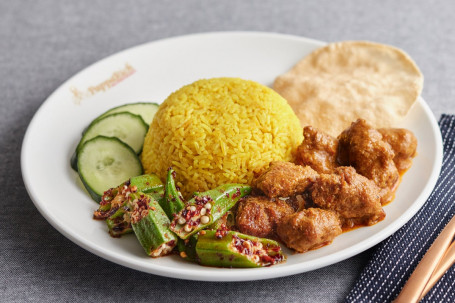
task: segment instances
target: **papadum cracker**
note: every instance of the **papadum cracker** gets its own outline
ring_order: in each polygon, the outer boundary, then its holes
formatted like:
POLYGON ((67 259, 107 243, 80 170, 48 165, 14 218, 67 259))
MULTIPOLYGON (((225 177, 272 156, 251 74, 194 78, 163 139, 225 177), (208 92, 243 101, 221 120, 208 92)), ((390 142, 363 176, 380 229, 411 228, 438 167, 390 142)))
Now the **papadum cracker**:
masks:
POLYGON ((291 70, 275 79, 273 88, 286 99, 300 120, 302 126, 311 125, 332 135, 336 136, 349 126, 351 122, 359 118, 365 119, 376 128, 395 126, 407 113, 422 91, 423 83, 423 76, 414 61, 400 49, 390 46, 376 43, 361 41, 347 41, 330 44, 316 50, 297 63, 291 70))

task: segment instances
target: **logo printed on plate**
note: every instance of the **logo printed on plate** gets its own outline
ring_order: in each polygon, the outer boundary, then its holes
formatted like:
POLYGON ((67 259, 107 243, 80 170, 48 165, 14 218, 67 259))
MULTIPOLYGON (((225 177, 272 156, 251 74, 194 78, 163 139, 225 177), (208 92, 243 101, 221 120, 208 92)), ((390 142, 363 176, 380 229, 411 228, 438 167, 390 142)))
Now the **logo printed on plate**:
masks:
POLYGON ((104 92, 120 83, 135 73, 137 70, 128 63, 125 63, 125 65, 123 68, 112 73, 111 77, 104 81, 100 83, 94 85, 82 90, 72 86, 69 88, 73 96, 73 100, 76 104, 80 104, 82 100, 90 97, 100 92, 104 92))

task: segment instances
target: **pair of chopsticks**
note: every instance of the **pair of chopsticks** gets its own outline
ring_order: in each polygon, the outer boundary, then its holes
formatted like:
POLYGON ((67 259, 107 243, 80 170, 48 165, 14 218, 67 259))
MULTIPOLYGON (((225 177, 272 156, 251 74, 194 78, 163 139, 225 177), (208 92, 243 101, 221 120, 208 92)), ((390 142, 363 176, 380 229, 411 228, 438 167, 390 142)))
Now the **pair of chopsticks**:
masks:
POLYGON ((424 256, 414 271, 398 296, 394 302, 398 303, 405 302, 419 302, 438 281, 444 274, 455 262, 455 243, 453 239, 455 235, 455 216, 454 216, 436 239, 424 256))

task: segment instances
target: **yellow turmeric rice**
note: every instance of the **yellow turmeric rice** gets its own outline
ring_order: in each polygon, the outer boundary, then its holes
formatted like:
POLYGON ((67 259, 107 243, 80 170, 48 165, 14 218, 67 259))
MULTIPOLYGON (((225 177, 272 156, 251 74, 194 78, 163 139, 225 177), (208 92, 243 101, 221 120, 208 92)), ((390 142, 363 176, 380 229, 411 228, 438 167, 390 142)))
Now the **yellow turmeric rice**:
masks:
POLYGON ((200 80, 185 86, 170 95, 160 106, 145 138, 142 155, 142 162, 146 173, 155 173, 164 181, 168 167, 173 167, 177 174, 177 181, 185 197, 196 191, 204 191, 226 183, 241 183, 248 184, 252 181, 254 174, 267 167, 271 161, 281 160, 288 161, 293 160, 293 153, 303 139, 301 126, 297 117, 284 99, 271 89, 255 82, 234 78, 215 78, 200 80))

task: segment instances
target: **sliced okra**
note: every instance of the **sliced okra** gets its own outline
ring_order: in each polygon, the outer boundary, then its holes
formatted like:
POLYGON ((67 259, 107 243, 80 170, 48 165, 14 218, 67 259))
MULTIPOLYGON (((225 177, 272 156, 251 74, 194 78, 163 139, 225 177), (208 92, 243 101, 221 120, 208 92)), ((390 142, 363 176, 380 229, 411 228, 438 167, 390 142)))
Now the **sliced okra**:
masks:
POLYGON ((130 206, 131 211, 130 216, 131 223, 134 233, 147 254, 152 257, 159 257, 169 254, 176 245, 178 238, 169 229, 170 220, 169 219, 157 201, 149 195, 141 193, 134 193, 129 196, 130 206))
POLYGON ((196 251, 196 245, 198 240, 198 236, 199 235, 195 234, 184 240, 179 238, 177 248, 178 246, 179 253, 181 257, 188 261, 195 262, 198 260, 197 254, 196 251))
POLYGON ((94 219, 101 220, 105 220, 110 216, 127 200, 125 195, 121 194, 121 191, 126 189, 125 185, 122 184, 121 186, 115 188, 111 188, 105 191, 101 199, 99 208, 94 212, 94 219))
POLYGON ((247 185, 237 184, 226 184, 202 193, 199 193, 190 200, 180 212, 175 215, 169 228, 178 235, 181 239, 185 239, 203 229, 209 226, 219 219, 230 209, 236 204, 239 199, 247 195, 251 192, 251 187, 247 185))
POLYGON ((120 237, 125 234, 128 234, 133 232, 129 218, 129 210, 128 203, 126 200, 122 207, 118 208, 111 216, 106 219, 106 223, 108 227, 109 234, 113 237, 120 237))
MULTIPOLYGON (((188 261, 196 262, 198 259, 196 251, 196 246, 198 238, 198 234, 207 232, 204 230, 202 230, 197 233, 192 235, 185 240, 179 239, 178 243, 178 247, 180 256, 188 261)), ((228 211, 219 219, 214 222, 214 223, 207 227, 208 230, 213 230, 217 231, 219 235, 231 230, 234 225, 234 215, 232 211, 228 211)))
POLYGON ((199 233, 196 247, 196 251, 199 263, 206 266, 225 267, 259 267, 270 266, 285 261, 285 256, 282 251, 280 246, 276 241, 268 239, 255 237, 231 231, 221 234, 214 230, 205 230, 199 233))
POLYGON ((227 211, 222 217, 217 220, 206 229, 215 230, 217 230, 221 228, 225 227, 229 230, 231 230, 235 224, 235 220, 234 213, 231 211, 227 211))
POLYGON ((156 192, 163 189, 163 185, 159 178, 154 174, 147 174, 139 176, 133 177, 123 183, 117 187, 106 190, 103 195, 101 199, 99 208, 94 213, 94 219, 104 220, 113 215, 127 200, 129 194, 138 191, 146 193, 151 193, 156 192))
MULTIPOLYGON (((119 208, 110 216, 106 220, 108 228, 109 234, 113 237, 121 237, 122 235, 132 233, 133 231, 130 220, 130 210, 128 200, 126 200, 123 205, 119 208)), ((164 189, 161 187, 155 191, 148 194, 149 195, 160 203, 164 196, 164 189)))
POLYGON ((181 211, 185 205, 183 198, 181 194, 177 188, 175 182, 175 177, 176 173, 171 166, 168 170, 167 177, 165 185, 165 200, 162 206, 163 209, 171 221, 174 215, 181 211))

